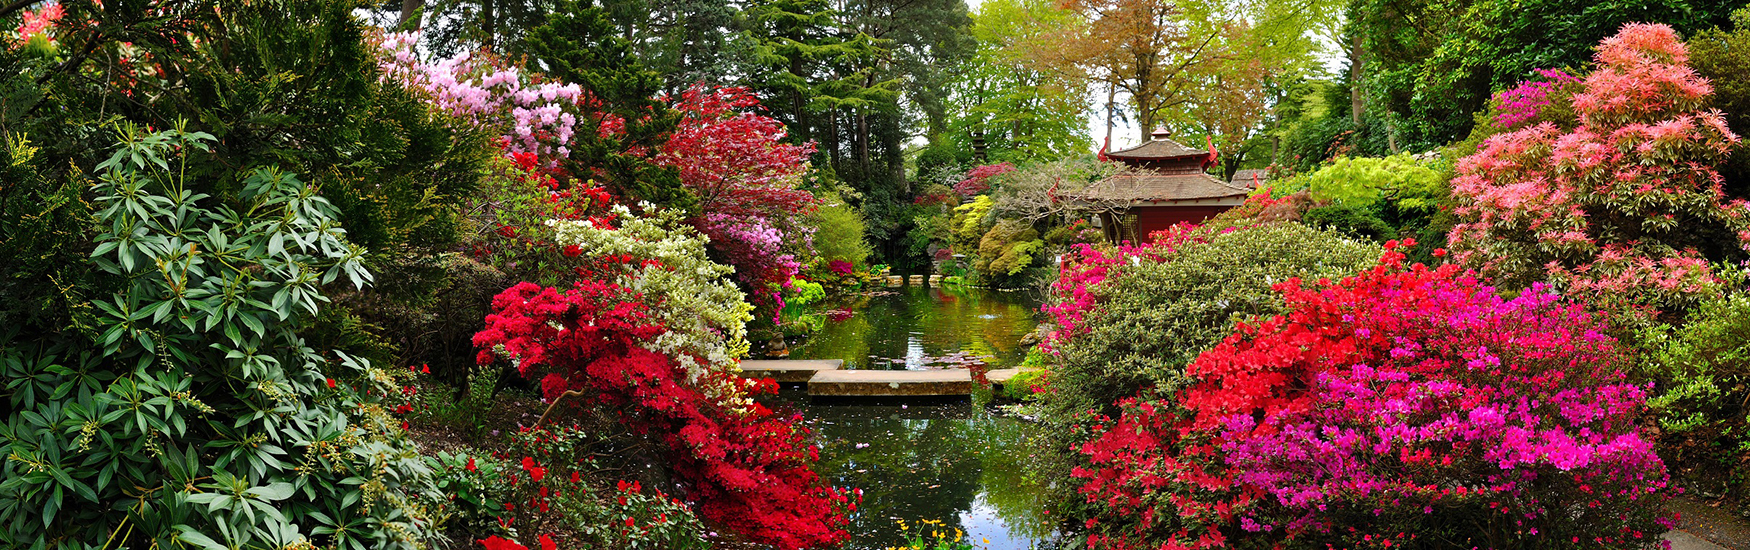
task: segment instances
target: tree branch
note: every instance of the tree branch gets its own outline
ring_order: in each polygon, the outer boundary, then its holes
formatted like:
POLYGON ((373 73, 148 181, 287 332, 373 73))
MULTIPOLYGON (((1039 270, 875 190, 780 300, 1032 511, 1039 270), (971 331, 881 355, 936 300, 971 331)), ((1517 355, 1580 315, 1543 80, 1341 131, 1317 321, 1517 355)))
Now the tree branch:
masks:
POLYGON ((44 1, 46 0, 17 0, 3 7, 0 7, 0 18, 3 18, 30 5, 44 1))
POLYGON ((560 402, 566 397, 575 395, 582 396, 583 392, 576 390, 568 390, 552 400, 549 406, 537 420, 533 427, 537 428, 543 425, 560 402))

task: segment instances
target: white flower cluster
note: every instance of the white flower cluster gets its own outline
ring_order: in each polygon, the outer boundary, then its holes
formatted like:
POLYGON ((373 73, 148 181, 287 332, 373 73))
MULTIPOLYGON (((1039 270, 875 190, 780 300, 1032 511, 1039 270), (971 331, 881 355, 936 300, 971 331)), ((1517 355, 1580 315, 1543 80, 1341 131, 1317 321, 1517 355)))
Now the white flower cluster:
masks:
MULTIPOLYGON (((752 319, 752 307, 730 278, 735 269, 709 260, 705 252, 708 239, 680 221, 678 212, 664 211, 649 217, 638 217, 623 205, 616 205, 612 212, 618 229, 598 228, 588 221, 550 220, 546 223, 555 230, 558 245, 577 245, 584 256, 626 256, 657 261, 661 265, 632 265, 613 282, 639 293, 657 317, 670 330, 646 344, 649 349, 666 354, 686 369, 691 382, 703 386, 709 372, 733 373, 738 370, 737 359, 749 351, 745 324, 752 319)), ((720 387, 705 387, 708 392, 727 391, 720 387)), ((655 208, 645 204, 646 212, 655 208)), ((713 397, 732 397, 724 393, 713 397)))

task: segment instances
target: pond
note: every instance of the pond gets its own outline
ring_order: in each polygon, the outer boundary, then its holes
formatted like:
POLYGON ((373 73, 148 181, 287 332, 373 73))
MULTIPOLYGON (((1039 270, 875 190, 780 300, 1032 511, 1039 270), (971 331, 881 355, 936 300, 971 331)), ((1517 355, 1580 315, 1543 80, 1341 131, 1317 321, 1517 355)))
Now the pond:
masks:
MULTIPOLYGON (((850 525, 852 550, 881 549, 904 544, 924 520, 939 521, 943 532, 965 531, 968 543, 993 550, 1018 550, 1049 547, 1054 533, 1041 490, 1024 475, 1027 461, 1038 458, 1040 431, 1036 425, 989 411, 983 403, 847 402, 812 404, 800 389, 788 389, 778 397, 801 410, 821 449, 820 473, 834 485, 862 488, 865 497, 850 525), (900 519, 911 529, 901 531, 900 519)), ((820 309, 837 311, 810 341, 791 349, 791 359, 844 359, 848 368, 964 368, 964 364, 980 360, 995 368, 1020 364, 1030 346, 1021 342, 1036 327, 1037 302, 1022 293, 902 287, 889 294, 858 298, 846 312, 843 304, 820 309)))
POLYGON ((995 368, 1019 365, 1030 346, 1022 342, 1037 327, 1038 302, 1025 292, 1004 292, 975 289, 905 286, 814 308, 804 313, 822 324, 819 331, 789 352, 792 359, 843 359, 848 369, 921 369, 962 367, 979 360, 995 368))

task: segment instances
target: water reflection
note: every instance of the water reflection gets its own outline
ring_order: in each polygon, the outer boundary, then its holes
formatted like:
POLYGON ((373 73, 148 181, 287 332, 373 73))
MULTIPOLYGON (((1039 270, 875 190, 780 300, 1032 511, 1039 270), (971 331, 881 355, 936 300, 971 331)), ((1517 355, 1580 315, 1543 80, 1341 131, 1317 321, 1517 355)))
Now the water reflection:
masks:
POLYGON ((787 314, 824 316, 821 330, 791 350, 791 358, 844 359, 848 369, 907 369, 958 368, 978 361, 995 367, 1019 365, 1028 348, 1019 341, 1036 327, 1037 303, 1024 293, 908 286, 821 306, 805 311, 792 311, 787 314))
MULTIPOLYGON (((799 389, 789 389, 773 405, 800 407, 822 451, 818 470, 833 484, 863 488, 865 498, 850 527, 853 549, 874 549, 903 544, 907 537, 896 520, 903 519, 915 530, 920 520, 940 520, 946 532, 961 528, 974 546, 996 550, 1040 548, 1053 537, 1041 492, 1023 473, 1042 447, 1037 426, 992 413, 967 401, 950 404, 811 404, 799 389)), ((826 317, 822 329, 807 342, 792 348, 791 359, 845 359, 847 368, 906 369, 953 368, 980 361, 994 367, 1019 365, 1028 349, 1020 340, 1035 328, 1037 303, 1020 293, 904 287, 894 292, 821 307, 816 311, 826 317)))
POLYGON ((1051 535, 1041 491, 1023 476, 1026 461, 1036 459, 1041 445, 1037 427, 1014 418, 993 414, 969 402, 927 405, 809 404, 800 390, 788 390, 778 398, 782 405, 800 407, 822 453, 818 468, 833 485, 863 488, 864 501, 851 519, 852 549, 877 549, 905 543, 907 535, 896 520, 903 518, 915 533, 920 520, 939 520, 945 533, 960 529, 976 547, 998 550, 1041 548, 1051 535))

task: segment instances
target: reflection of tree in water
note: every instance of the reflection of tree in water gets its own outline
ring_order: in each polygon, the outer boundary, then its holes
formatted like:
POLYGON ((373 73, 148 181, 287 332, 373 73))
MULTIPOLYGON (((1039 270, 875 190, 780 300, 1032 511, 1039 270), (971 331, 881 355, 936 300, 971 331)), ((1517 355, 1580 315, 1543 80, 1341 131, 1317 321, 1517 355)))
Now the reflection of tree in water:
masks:
POLYGON ((1012 532, 1036 539, 1047 539, 1053 532, 1053 525, 1044 513, 1048 503, 1047 495, 1039 486, 1040 480, 1029 479, 1028 472, 1038 470, 1029 466, 1042 458, 1038 453, 1046 452, 1046 440, 1036 426, 1008 418, 989 417, 961 423, 963 434, 958 438, 971 452, 979 454, 982 462, 980 481, 986 503, 997 511, 1012 532))
POLYGON ((953 289, 906 287, 889 294, 864 298, 861 304, 826 304, 812 309, 818 311, 850 307, 855 313, 851 317, 836 321, 828 320, 820 331, 792 351, 792 358, 836 358, 861 368, 888 368, 888 358, 904 362, 914 338, 924 355, 934 358, 953 356, 994 357, 993 365, 1017 364, 1026 352, 1019 340, 1036 326, 1035 314, 1036 304, 1025 294, 992 292, 974 289, 953 289))
POLYGON ((818 470, 836 485, 860 487, 865 497, 849 528, 856 548, 883 548, 904 542, 895 517, 914 525, 923 519, 940 520, 946 532, 961 527, 961 513, 969 511, 980 494, 1015 534, 1042 539, 1052 531, 1044 520, 1042 498, 1024 478, 1022 464, 1037 451, 1035 427, 1010 418, 993 417, 965 406, 900 408, 845 405, 810 406, 810 424, 822 449, 818 470))
MULTIPOLYGON (((855 313, 841 319, 826 319, 821 330, 814 334, 803 344, 792 351, 791 359, 842 359, 847 366, 866 366, 871 353, 868 335, 874 330, 865 311, 869 309, 870 297, 857 296, 847 301, 837 301, 811 310, 847 309, 855 313)), ((785 318, 792 318, 803 313, 804 308, 786 308, 785 318)))
POLYGON ((864 499, 850 526, 854 546, 882 548, 903 542, 900 529, 892 518, 901 518, 914 525, 918 519, 941 520, 948 529, 959 527, 959 512, 969 509, 978 492, 982 462, 976 453, 968 453, 956 433, 965 420, 867 418, 834 420, 832 424, 814 423, 822 448, 821 461, 816 467, 836 485, 862 488, 864 499), (856 448, 858 443, 868 443, 868 447, 856 448))
MULTIPOLYGON (((1049 533, 1040 499, 1025 478, 1023 466, 1039 448, 1029 439, 1034 427, 1013 419, 991 417, 964 404, 955 406, 914 406, 822 405, 806 407, 806 415, 822 450, 818 470, 835 485, 862 488, 865 498, 850 527, 854 548, 883 548, 904 542, 894 518, 903 518, 912 526, 925 519, 942 521, 945 529, 963 528, 962 517, 981 495, 1016 535, 1041 538, 1049 533)), ((818 305, 813 312, 851 307, 855 314, 826 322, 820 332, 791 350, 794 359, 841 359, 860 368, 886 368, 880 357, 904 361, 914 340, 929 357, 995 356, 999 365, 1018 364, 1026 350, 1019 340, 1034 329, 1036 302, 1025 294, 908 287, 889 294, 818 305)))

